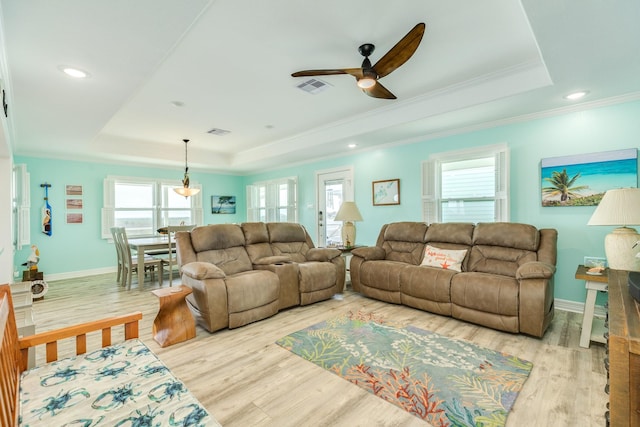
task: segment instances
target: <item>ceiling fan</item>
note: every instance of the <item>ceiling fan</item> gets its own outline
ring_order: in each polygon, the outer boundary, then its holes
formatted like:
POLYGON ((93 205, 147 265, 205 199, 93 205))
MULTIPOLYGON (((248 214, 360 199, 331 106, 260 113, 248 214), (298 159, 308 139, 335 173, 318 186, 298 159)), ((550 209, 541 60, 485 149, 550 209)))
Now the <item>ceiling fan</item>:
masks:
POLYGON ((363 92, 372 97, 387 99, 396 99, 396 97, 377 80, 389 74, 402 65, 412 56, 419 46, 425 30, 425 23, 419 23, 411 30, 372 67, 369 57, 374 52, 375 46, 369 43, 361 45, 358 50, 365 57, 360 68, 329 69, 321 70, 306 70, 293 73, 292 77, 327 75, 348 74, 354 76, 357 81, 357 85, 361 88, 363 92))

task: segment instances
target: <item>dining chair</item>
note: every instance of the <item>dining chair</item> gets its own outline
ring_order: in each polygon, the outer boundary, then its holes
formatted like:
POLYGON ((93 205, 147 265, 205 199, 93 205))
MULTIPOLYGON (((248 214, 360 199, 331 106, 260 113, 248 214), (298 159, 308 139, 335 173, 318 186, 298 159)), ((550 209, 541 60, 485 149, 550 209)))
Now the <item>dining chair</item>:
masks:
MULTIPOLYGON (((124 287, 131 288, 133 274, 137 272, 138 264, 134 262, 131 249, 129 245, 125 227, 114 227, 115 231, 114 241, 119 245, 122 258, 122 267, 120 284, 124 287)), ((159 259, 145 254, 144 259, 144 265, 145 273, 150 272, 153 278, 156 272, 158 272, 158 282, 161 287, 163 283, 162 266, 162 261, 159 259)), ((141 286, 140 282, 137 286, 141 286)))
POLYGON ((111 227, 110 229, 113 239, 114 246, 116 250, 117 258, 117 283, 121 283, 124 267, 123 257, 121 249, 121 245, 119 241, 120 235, 119 227, 111 227))
MULTIPOLYGON (((177 266, 176 250, 173 246, 174 236, 175 232, 180 231, 192 231, 195 225, 181 225, 177 226, 167 226, 168 246, 168 252, 166 256, 161 257, 163 269, 162 272, 164 272, 164 267, 168 267, 169 277, 169 286, 172 286, 173 274, 174 266, 177 266)), ((178 276, 180 277, 180 273, 178 276)))

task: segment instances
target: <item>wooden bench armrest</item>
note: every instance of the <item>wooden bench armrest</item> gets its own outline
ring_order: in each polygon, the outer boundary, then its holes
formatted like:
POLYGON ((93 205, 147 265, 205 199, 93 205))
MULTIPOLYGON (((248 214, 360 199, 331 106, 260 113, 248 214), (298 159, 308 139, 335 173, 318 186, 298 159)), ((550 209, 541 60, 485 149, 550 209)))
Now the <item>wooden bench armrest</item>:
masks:
POLYGON ((82 354, 86 353, 86 337, 87 333, 102 330, 102 348, 111 345, 111 328, 120 325, 124 325, 125 340, 133 339, 139 337, 139 329, 138 324, 142 317, 142 312, 135 312, 130 314, 112 317, 80 324, 23 337, 18 340, 20 350, 22 355, 21 360, 21 371, 26 370, 28 349, 39 345, 46 344, 46 363, 52 362, 58 360, 57 349, 57 344, 59 340, 76 337, 76 355, 82 354))

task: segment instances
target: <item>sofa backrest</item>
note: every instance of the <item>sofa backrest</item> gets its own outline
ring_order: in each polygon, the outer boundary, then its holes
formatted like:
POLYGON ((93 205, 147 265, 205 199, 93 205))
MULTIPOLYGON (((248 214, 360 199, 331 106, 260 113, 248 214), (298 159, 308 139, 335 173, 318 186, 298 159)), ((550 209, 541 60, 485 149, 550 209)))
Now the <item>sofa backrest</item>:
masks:
POLYGON ((194 228, 190 233, 184 232, 180 233, 176 233, 176 243, 181 246, 179 250, 187 250, 187 254, 181 257, 181 266, 188 262, 193 261, 208 262, 214 264, 225 272, 225 274, 230 275, 245 271, 252 270, 252 264, 245 247, 245 238, 242 230, 239 225, 231 224, 215 224, 194 228), (195 255, 195 260, 188 256, 188 248, 185 242, 178 243, 178 239, 190 239, 191 246, 192 250, 195 255))
POLYGON ((540 233, 536 227, 527 224, 513 223, 480 223, 475 226, 473 237, 473 246, 468 260, 467 271, 479 272, 504 275, 514 277, 519 266, 529 261, 538 261, 537 253, 540 243, 540 233))
POLYGON ((422 261, 424 255, 425 243, 425 236, 427 229, 427 224, 420 222, 398 222, 385 225, 381 230, 378 240, 378 245, 384 249, 386 254, 385 258, 389 260, 408 263, 408 264, 419 265, 422 261))
POLYGON ((433 223, 428 226, 425 239, 427 244, 437 248, 451 250, 466 250, 467 252, 462 263, 462 271, 467 271, 471 246, 473 242, 474 227, 474 223, 433 223))
POLYGON ((269 235, 269 241, 274 255, 285 255, 290 257, 291 261, 301 263, 306 261, 306 255, 309 250, 314 247, 313 243, 305 228, 301 224, 293 223, 266 223, 269 235))
POLYGON ((262 222, 241 223, 241 228, 244 234, 247 253, 252 262, 265 258, 273 256, 273 251, 269 242, 269 232, 266 223, 262 222))

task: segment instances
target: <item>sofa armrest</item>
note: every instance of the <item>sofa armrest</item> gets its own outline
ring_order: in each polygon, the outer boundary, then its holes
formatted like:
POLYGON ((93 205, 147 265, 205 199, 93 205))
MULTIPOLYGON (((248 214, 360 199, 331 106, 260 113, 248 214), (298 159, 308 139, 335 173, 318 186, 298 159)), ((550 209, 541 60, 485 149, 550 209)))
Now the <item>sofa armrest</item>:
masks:
POLYGON ((306 255, 306 259, 309 261, 314 261, 325 262, 330 261, 335 258, 341 255, 341 250, 334 248, 310 248, 306 255))
POLYGON ((226 274, 218 267, 214 264, 206 262, 191 262, 181 267, 182 273, 187 276, 196 280, 214 279, 218 279, 225 278, 226 274))
POLYGON ((278 263, 284 263, 291 262, 291 258, 289 256, 285 255, 280 255, 282 256, 270 256, 257 259, 252 262, 254 266, 270 265, 278 263))
POLYGON ((556 267, 550 264, 542 262, 536 261, 532 261, 524 264, 519 267, 516 272, 516 279, 520 280, 525 279, 550 279, 554 274, 556 270, 556 267))
POLYGON ((380 247, 376 246, 370 247, 362 247, 354 249, 351 252, 352 255, 362 258, 365 260, 384 260, 386 257, 386 253, 384 249, 380 247))

